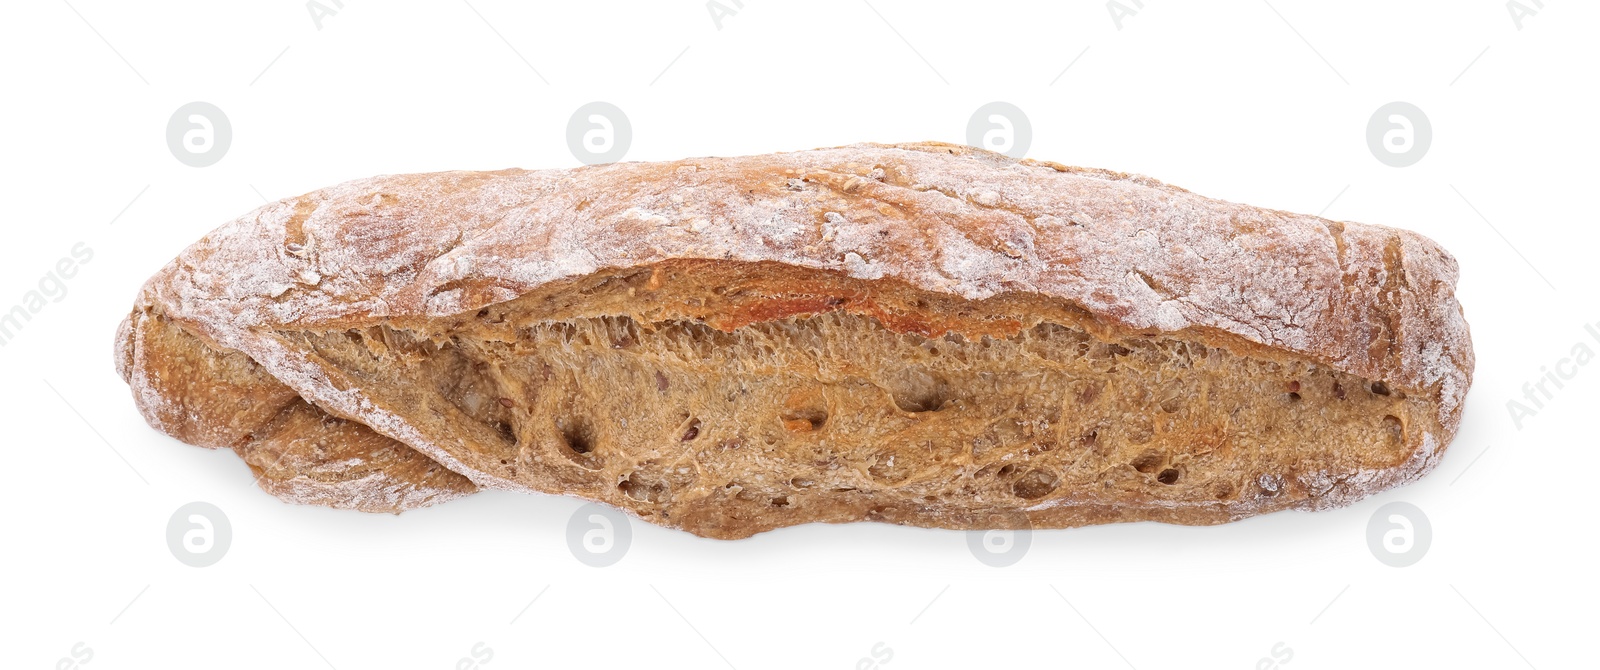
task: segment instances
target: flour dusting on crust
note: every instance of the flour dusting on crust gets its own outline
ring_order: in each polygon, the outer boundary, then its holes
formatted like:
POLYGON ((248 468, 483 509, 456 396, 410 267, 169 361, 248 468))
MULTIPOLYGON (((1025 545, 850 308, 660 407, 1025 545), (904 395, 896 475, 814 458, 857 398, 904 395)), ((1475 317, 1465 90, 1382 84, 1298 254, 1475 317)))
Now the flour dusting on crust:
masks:
MULTIPOLYGON (((276 337, 275 331, 359 328, 396 320, 449 316, 504 302, 560 279, 678 259, 774 262, 873 280, 895 278, 920 288, 977 300, 1010 293, 1036 294, 1082 308, 1107 325, 1144 333, 1218 333, 1438 400, 1445 436, 1455 433, 1473 365, 1470 335, 1455 294, 1457 263, 1434 242, 1411 232, 1252 207, 1200 196, 1146 177, 1009 157, 953 144, 866 144, 768 155, 554 169, 390 175, 357 180, 265 205, 219 228, 185 251, 146 284, 138 302, 221 347, 243 352, 308 401, 410 446, 480 487, 525 490, 526 486, 474 471, 408 424, 276 337)), ((1443 444, 1430 432, 1410 462, 1389 471, 1305 479, 1327 504, 1346 503, 1374 487, 1415 478, 1436 463, 1443 444)), ((135 388, 141 403, 163 403, 157 392, 135 388)), ((119 350, 119 367, 132 354, 119 350)))
POLYGON ((1324 362, 1335 369, 1416 389, 1440 388, 1448 426, 1454 426, 1473 362, 1466 324, 1453 294, 1458 272, 1454 258, 1430 240, 1407 231, 1267 210, 1199 196, 1148 178, 1011 158, 978 149, 927 143, 895 145, 868 144, 779 154, 534 171, 460 172, 386 176, 358 180, 267 205, 211 233, 149 282, 145 299, 231 347, 243 332, 272 323, 303 327, 452 314, 507 300, 556 279, 675 258, 774 261, 872 279, 890 276, 975 300, 1013 291, 1056 296, 1128 329, 1165 332, 1205 327, 1324 362))

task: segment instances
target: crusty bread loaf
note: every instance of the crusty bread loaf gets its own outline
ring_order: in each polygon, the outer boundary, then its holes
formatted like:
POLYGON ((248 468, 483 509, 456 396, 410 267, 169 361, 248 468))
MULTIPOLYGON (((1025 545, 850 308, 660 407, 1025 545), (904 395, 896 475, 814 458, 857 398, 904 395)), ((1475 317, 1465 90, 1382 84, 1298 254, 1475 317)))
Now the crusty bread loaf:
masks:
POLYGON ((1457 428, 1474 361, 1467 326, 1453 294, 1457 264, 1441 247, 1414 233, 1214 201, 1143 177, 1008 157, 964 146, 924 143, 536 171, 456 172, 367 178, 270 204, 210 233, 149 280, 118 335, 118 365, 147 421, 184 442, 239 451, 267 490, 289 501, 396 512, 489 488, 574 495, 618 506, 646 520, 710 537, 736 538, 797 523, 871 520, 945 528, 1056 527, 1139 520, 1209 525, 1276 510, 1331 508, 1415 479, 1434 467, 1457 428))

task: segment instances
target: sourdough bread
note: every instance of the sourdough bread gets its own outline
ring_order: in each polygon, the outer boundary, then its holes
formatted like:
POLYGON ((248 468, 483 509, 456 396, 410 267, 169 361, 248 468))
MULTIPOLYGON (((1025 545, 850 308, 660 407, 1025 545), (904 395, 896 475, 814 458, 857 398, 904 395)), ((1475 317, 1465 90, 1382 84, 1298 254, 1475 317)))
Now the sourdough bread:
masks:
POLYGON ((1328 509, 1418 478, 1434 466, 1457 428, 1474 361, 1467 326, 1454 296, 1456 262, 1433 241, 1403 230, 1322 219, 1208 199, 1143 177, 1020 159, 962 146, 922 143, 534 171, 452 172, 367 178, 267 205, 210 233, 148 281, 118 336, 118 365, 150 425, 192 444, 238 450, 269 491, 289 501, 395 512, 487 488, 574 495, 618 506, 648 521, 727 539, 799 523, 871 520, 945 528, 1056 527, 1138 520, 1205 525, 1283 509, 1328 509))

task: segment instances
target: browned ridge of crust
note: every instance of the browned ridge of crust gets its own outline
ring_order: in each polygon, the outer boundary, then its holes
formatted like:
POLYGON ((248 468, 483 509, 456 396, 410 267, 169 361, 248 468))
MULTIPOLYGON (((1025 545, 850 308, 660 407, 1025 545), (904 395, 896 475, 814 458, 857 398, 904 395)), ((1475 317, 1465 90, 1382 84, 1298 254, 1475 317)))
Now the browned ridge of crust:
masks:
POLYGON ((237 450, 267 490, 288 501, 396 513, 489 488, 577 495, 707 537, 734 538, 798 523, 870 520, 946 528, 1055 527, 1138 520, 1208 525, 1282 509, 1327 509, 1418 478, 1436 464, 1457 428, 1474 361, 1467 326, 1454 296, 1456 261, 1430 240, 1406 231, 1267 210, 1205 198, 1143 177, 1020 159, 956 145, 918 143, 537 171, 449 172, 362 179, 265 206, 207 235, 149 280, 118 335, 118 366, 151 426, 192 444, 237 450))

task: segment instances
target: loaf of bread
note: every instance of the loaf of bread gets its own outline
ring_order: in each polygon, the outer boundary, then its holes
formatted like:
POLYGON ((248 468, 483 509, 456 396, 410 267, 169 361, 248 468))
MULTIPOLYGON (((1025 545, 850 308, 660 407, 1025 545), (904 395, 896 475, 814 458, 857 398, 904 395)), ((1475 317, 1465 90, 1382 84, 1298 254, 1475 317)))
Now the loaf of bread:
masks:
POLYGON ((1435 465, 1457 429, 1474 362, 1467 325, 1453 293, 1458 266, 1438 244, 1405 230, 1335 221, 1213 200, 1140 176, 1026 160, 943 143, 860 145, 780 154, 552 169, 398 175, 359 180, 269 204, 213 231, 148 280, 117 336, 117 365, 150 425, 192 445, 236 450, 268 492, 293 502, 393 513, 489 489, 572 495, 613 505, 647 521, 709 537, 738 538, 796 523, 870 521, 956 529, 1055 528, 1124 521, 1213 524, 1278 510, 1334 508, 1420 477, 1435 465))

